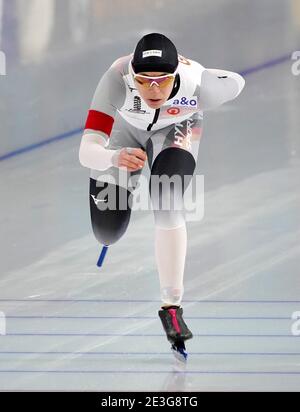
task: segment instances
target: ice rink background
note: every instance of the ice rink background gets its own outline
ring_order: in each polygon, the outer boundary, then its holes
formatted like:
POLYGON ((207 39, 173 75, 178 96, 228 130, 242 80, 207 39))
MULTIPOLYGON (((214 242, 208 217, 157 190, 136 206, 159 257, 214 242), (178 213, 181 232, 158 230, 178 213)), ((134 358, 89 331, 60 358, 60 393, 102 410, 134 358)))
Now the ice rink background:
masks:
POLYGON ((300 49, 300 5, 298 0, 189 0, 185 2, 167 0, 113 1, 99 0, 0 0, 0 48, 6 55, 6 75, 0 75, 0 159, 1 221, 0 334, 6 326, 6 335, 0 335, 0 390, 53 390, 146 391, 257 390, 300 390, 300 360, 299 337, 292 334, 292 328, 297 329, 293 313, 300 310, 300 214, 300 149, 299 136, 300 76, 292 73, 292 53, 300 49), (93 236, 89 222, 88 191, 89 171, 79 165, 78 152, 82 129, 93 93, 101 76, 116 58, 131 53, 141 35, 155 31, 163 32, 174 41, 180 54, 200 62, 203 66, 237 71, 245 76, 246 87, 237 99, 206 115, 196 172, 205 177, 205 215, 202 221, 188 223, 188 248, 185 276, 184 314, 195 336, 188 344, 190 357, 186 368, 178 368, 174 361, 157 315, 160 302, 158 277, 154 257, 154 221, 151 211, 134 213, 126 235, 109 250, 103 269, 95 267, 100 248, 93 236))

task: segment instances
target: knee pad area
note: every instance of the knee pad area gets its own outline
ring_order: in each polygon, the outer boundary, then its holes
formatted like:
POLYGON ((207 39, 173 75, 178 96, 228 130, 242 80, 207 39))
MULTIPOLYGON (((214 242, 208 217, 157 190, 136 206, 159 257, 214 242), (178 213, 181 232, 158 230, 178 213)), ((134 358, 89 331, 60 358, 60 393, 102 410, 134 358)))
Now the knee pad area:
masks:
POLYGON ((173 148, 169 148, 162 151, 156 158, 152 167, 149 185, 149 190, 153 207, 154 216, 156 225, 165 229, 171 229, 183 225, 185 221, 183 206, 183 195, 192 177, 195 167, 195 161, 191 153, 183 149, 173 148))
MULTIPOLYGON (((195 169, 196 163, 194 158, 192 154, 186 150, 178 148, 171 148, 164 149, 164 150, 158 154, 152 166, 151 171, 150 184, 153 176, 160 176, 165 175, 171 178, 174 176, 178 176, 181 178, 183 185, 183 192, 185 191, 191 179, 195 169)), ((151 184, 150 186, 150 194, 151 192, 151 184)))

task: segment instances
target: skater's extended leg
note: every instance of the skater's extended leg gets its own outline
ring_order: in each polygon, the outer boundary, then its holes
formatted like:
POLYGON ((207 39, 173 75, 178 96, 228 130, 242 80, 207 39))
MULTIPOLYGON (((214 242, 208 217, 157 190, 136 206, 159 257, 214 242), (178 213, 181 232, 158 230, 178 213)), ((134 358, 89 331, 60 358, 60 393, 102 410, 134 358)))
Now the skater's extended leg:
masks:
POLYGON ((188 151, 175 148, 169 148, 162 151, 157 157, 151 169, 150 187, 151 201, 152 199, 155 221, 155 254, 159 274, 163 306, 172 305, 180 305, 183 293, 183 281, 187 242, 186 225, 183 212, 183 195, 184 191, 188 185, 193 174, 195 166, 195 162, 193 157, 188 151), (154 180, 164 175, 170 178, 169 182, 162 183, 161 188, 157 187, 158 180, 154 180))
POLYGON ((155 254, 160 281, 162 306, 180 305, 184 290, 183 286, 184 272, 187 244, 187 236, 183 205, 183 194, 189 185, 195 170, 202 130, 202 120, 198 113, 187 120, 154 133, 149 140, 147 146, 147 151, 151 173, 150 180, 150 194, 154 212, 155 224, 155 254), (168 178, 171 184, 164 185, 163 178, 168 178), (162 184, 158 190, 157 179, 162 179, 162 184))
POLYGON ((175 148, 168 148, 161 152, 156 159, 151 170, 150 188, 151 198, 154 206, 155 226, 155 252, 160 281, 161 289, 162 309, 158 312, 168 339, 172 344, 172 349, 176 357, 183 361, 187 359, 184 341, 193 337, 182 317, 183 311, 180 305, 183 293, 183 281, 187 242, 186 227, 182 207, 182 202, 183 194, 191 179, 195 166, 195 162, 193 156, 188 152, 184 150, 175 148), (173 184, 165 184, 162 188, 157 190, 153 189, 151 180, 163 175, 170 177, 168 178, 179 177, 173 184))
POLYGON ((167 130, 167 134, 163 138, 164 132, 160 135, 163 142, 160 150, 157 135, 152 136, 149 154, 153 153, 154 160, 151 167, 150 186, 150 194, 154 212, 155 222, 155 253, 161 288, 162 309, 158 312, 168 339, 172 344, 172 349, 176 356, 183 360, 187 358, 184 342, 193 336, 182 318, 183 311, 180 306, 184 289, 183 284, 187 242, 187 236, 183 205, 183 195, 191 181, 195 168, 201 134, 200 119, 196 117, 167 130), (170 180, 166 184, 163 183, 164 176, 170 180), (162 184, 157 180, 162 179, 162 184))

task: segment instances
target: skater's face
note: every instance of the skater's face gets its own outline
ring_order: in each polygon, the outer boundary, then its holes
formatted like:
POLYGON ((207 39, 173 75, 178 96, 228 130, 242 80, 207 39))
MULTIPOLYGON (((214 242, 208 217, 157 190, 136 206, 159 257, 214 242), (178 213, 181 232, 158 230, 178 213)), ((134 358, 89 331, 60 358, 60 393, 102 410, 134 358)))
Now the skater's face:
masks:
POLYGON ((135 76, 135 83, 140 95, 146 103, 150 108, 157 109, 161 107, 168 99, 172 91, 175 79, 175 76, 168 73, 162 72, 142 72, 135 76), (154 79, 157 78, 157 81, 154 79))

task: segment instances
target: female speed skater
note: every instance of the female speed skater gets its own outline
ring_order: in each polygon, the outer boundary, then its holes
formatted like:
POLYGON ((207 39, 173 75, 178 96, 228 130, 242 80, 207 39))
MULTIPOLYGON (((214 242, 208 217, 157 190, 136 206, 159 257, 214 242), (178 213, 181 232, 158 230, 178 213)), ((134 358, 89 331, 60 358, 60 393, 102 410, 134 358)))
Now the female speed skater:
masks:
POLYGON ((116 60, 102 77, 95 92, 87 118, 79 150, 80 163, 91 170, 90 177, 90 208, 92 229, 97 240, 103 245, 112 245, 122 237, 128 226, 132 210, 127 201, 137 186, 129 187, 127 184, 131 177, 139 177, 147 159, 150 171, 149 190, 155 220, 155 257, 159 276, 162 305, 158 313, 175 356, 185 360, 187 356, 184 341, 194 337, 182 318, 183 310, 181 304, 184 289, 183 283, 187 241, 186 223, 183 211, 179 208, 165 208, 161 205, 169 204, 170 197, 181 199, 191 180, 195 169, 202 128, 203 111, 213 109, 226 102, 234 99, 239 95, 245 84, 243 77, 236 73, 217 69, 207 69, 197 62, 179 55, 173 42, 161 33, 150 33, 140 39, 133 53, 116 60), (171 181, 172 176, 180 176, 184 184, 172 186, 169 190, 153 190, 152 180, 163 175, 168 176, 171 181), (115 197, 114 207, 103 207, 108 201, 111 193, 115 197), (113 126, 117 114, 122 125, 116 132, 113 126), (127 208, 117 207, 122 199, 126 201, 127 208))

